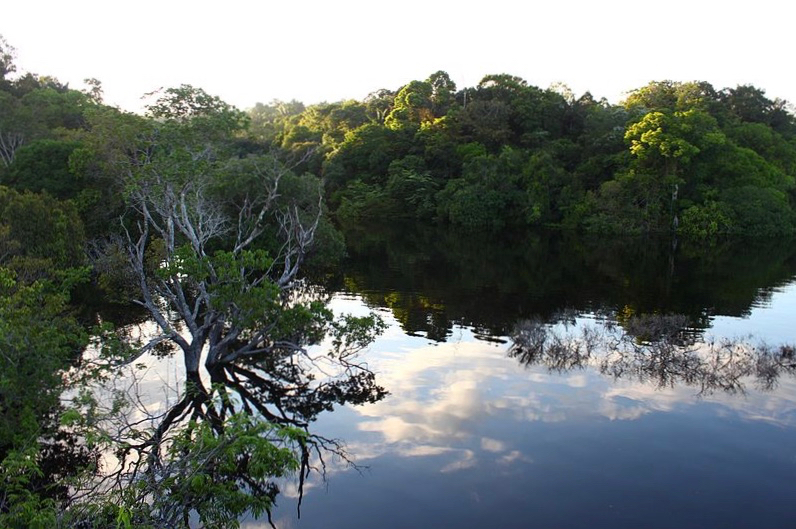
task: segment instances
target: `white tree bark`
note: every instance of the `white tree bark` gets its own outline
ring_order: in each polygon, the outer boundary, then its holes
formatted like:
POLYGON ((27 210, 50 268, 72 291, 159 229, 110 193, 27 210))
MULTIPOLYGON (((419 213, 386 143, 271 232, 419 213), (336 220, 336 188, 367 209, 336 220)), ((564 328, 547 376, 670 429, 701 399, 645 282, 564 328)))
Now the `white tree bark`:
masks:
POLYGON ((13 163, 16 152, 24 143, 24 137, 23 133, 5 132, 0 131, 0 160, 7 169, 13 163))
MULTIPOLYGON (((273 221, 284 240, 280 252, 267 274, 241 282, 243 290, 254 288, 269 280, 275 282, 281 290, 288 290, 296 277, 304 257, 312 245, 321 215, 320 195, 316 214, 310 222, 302 222, 302 213, 297 206, 277 208, 279 182, 288 169, 276 165, 263 175, 263 189, 255 190, 238 205, 235 221, 225 215, 220 204, 209 198, 208 181, 200 176, 178 186, 155 172, 147 180, 138 182, 131 194, 132 204, 139 217, 134 235, 128 229, 126 238, 131 267, 141 291, 141 298, 136 302, 149 311, 162 333, 155 341, 171 340, 183 351, 187 373, 198 373, 202 351, 207 351, 206 365, 210 367, 234 361, 242 356, 263 353, 275 348, 295 347, 290 344, 268 341, 273 325, 253 330, 240 328, 232 323, 245 316, 239 306, 216 307, 210 292, 212 285, 220 279, 207 250, 210 242, 234 241, 231 251, 234 257, 251 248, 273 221), (163 275, 164 267, 179 259, 179 246, 188 244, 193 255, 207 265, 207 276, 199 280, 177 274, 163 275), (163 263, 151 263, 152 256, 147 254, 155 240, 163 241, 163 263), (183 335, 176 329, 178 324, 185 329, 183 335)), ((241 267, 238 274, 245 279, 249 271, 241 267)))

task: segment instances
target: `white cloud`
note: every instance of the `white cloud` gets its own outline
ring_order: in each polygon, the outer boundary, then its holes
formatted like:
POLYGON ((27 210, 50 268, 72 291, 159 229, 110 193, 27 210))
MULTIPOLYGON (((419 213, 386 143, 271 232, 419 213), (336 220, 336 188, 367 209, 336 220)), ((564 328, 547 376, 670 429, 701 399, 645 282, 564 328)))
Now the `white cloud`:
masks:
POLYGON ((498 440, 487 438, 481 438, 481 448, 486 451, 495 453, 504 452, 506 449, 506 444, 503 442, 498 440))
POLYGON ((520 462, 529 464, 533 463, 533 459, 530 458, 522 454, 520 451, 514 450, 502 456, 497 460, 499 464, 504 465, 511 465, 520 462))
POLYGON ((461 452, 462 456, 461 458, 443 467, 439 472, 448 473, 466 469, 475 467, 478 462, 473 451, 466 450, 461 452))

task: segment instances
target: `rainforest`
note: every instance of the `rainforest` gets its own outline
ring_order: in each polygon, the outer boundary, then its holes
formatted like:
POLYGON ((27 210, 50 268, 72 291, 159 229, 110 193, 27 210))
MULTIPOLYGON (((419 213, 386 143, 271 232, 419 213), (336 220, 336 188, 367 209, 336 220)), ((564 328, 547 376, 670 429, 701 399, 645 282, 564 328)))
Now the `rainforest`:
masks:
POLYGON ((103 103, 102 82, 91 78, 78 90, 46 75, 18 72, 14 48, 0 37, 0 526, 112 528, 315 526, 340 518, 350 527, 467 524, 525 527, 533 515, 545 526, 569 526, 589 515, 601 527, 699 526, 700 517, 723 526, 743 518, 763 527, 783 526, 794 468, 792 454, 796 368, 789 334, 796 274, 796 116, 791 105, 754 86, 716 87, 705 81, 652 81, 616 103, 573 92, 564 83, 542 88, 510 74, 488 74, 474 87, 457 87, 444 70, 355 100, 313 104, 277 100, 240 110, 198 87, 183 85, 150 93, 146 113, 131 113, 103 103), (660 512, 643 498, 665 491, 675 508, 660 512), (727 485, 766 489, 744 504, 727 485), (691 504, 701 493, 702 511, 691 504))

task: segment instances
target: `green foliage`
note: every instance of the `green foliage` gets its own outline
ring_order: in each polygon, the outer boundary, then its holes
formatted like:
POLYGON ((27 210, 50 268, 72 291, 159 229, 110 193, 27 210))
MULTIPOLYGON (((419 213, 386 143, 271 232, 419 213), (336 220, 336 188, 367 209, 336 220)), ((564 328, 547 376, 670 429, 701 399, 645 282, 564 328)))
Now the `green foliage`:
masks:
POLYGON ((447 185, 437 196, 440 215, 451 223, 466 226, 471 229, 484 229, 495 230, 518 225, 547 225, 557 223, 563 220, 556 207, 566 211, 579 197, 579 192, 571 181, 571 177, 549 153, 541 151, 532 154, 519 149, 506 148, 497 156, 491 155, 479 156, 477 145, 471 145, 470 153, 465 155, 463 178, 449 180, 447 185), (490 208, 502 211, 499 219, 492 219, 495 213, 490 213, 490 208))
MULTIPOLYGON (((452 89, 443 71, 425 80, 406 84, 393 98, 388 90, 373 95, 369 100, 386 117, 386 125, 372 123, 354 131, 328 157, 323 171, 332 194, 331 206, 340 219, 415 217, 429 220, 428 208, 436 208, 437 221, 494 230, 535 225, 554 225, 612 233, 671 231, 684 221, 694 234, 730 231, 737 233, 757 233, 752 224, 733 220, 743 208, 731 206, 718 196, 728 189, 746 186, 791 193, 796 172, 796 147, 792 140, 795 121, 781 102, 766 100, 761 91, 745 87, 717 92, 708 82, 654 82, 631 93, 621 107, 594 100, 588 92, 578 99, 568 90, 542 90, 507 74, 486 76, 477 87, 460 90, 452 101, 447 96, 452 89), (422 168, 399 174, 394 163, 420 155, 425 160, 422 168), (706 226, 704 217, 718 206, 725 214, 706 226)), ((776 229, 788 231, 788 222, 781 222, 776 229)))
POLYGON ((563 169, 549 153, 539 152, 531 156, 529 160, 524 164, 522 186, 526 192, 524 213, 526 222, 530 225, 553 225, 561 222, 568 212, 580 198, 580 191, 568 172, 563 169))
POLYGON ((727 205, 723 203, 713 201, 709 201, 701 205, 695 205, 690 207, 683 212, 678 232, 689 237, 701 239, 712 238, 722 235, 727 235, 732 233, 737 230, 733 226, 731 218, 732 213, 727 205))
POLYGON ((770 100, 765 95, 765 91, 750 85, 741 85, 734 88, 725 89, 721 94, 722 102, 736 120, 749 123, 760 123, 768 125, 778 132, 792 136, 796 131, 794 124, 793 117, 787 109, 787 102, 780 100, 770 100))
POLYGON ((0 447, 6 447, 35 437, 39 419, 58 404, 58 397, 62 387, 61 371, 85 342, 85 337, 76 322, 66 315, 68 294, 74 283, 85 279, 85 273, 77 271, 64 272, 59 284, 47 281, 38 281, 28 285, 19 283, 14 272, 6 268, 0 268, 0 341, 3 345, 3 353, 0 357, 0 439, 0 447))
POLYGON ((413 217, 419 219, 428 219, 434 214, 435 210, 434 196, 437 190, 437 184, 425 166, 423 159, 417 156, 408 156, 392 162, 388 170, 388 178, 385 188, 386 195, 392 203, 392 211, 386 213, 395 217, 413 217))
POLYGON ((641 121, 628 127, 625 137, 630 143, 630 151, 641 160, 649 160, 659 156, 668 159, 680 159, 687 162, 699 152, 698 148, 690 143, 679 134, 681 128, 678 123, 662 112, 652 112, 645 115, 641 121))
POLYGON ((730 217, 735 233, 766 237, 794 233, 794 214, 789 205, 787 194, 771 188, 762 188, 748 185, 740 187, 728 189, 721 194, 721 199, 727 206, 731 212, 730 217))
POLYGON ((306 435, 302 430, 275 426, 251 414, 241 413, 230 416, 219 428, 207 422, 190 422, 174 439, 168 450, 169 473, 153 491, 146 481, 139 482, 130 492, 135 493, 136 503, 126 502, 131 514, 124 513, 124 518, 134 520, 138 524, 147 520, 154 521, 175 510, 182 512, 196 512, 203 527, 221 529, 240 526, 239 518, 246 513, 258 518, 270 512, 279 490, 272 480, 295 473, 300 467, 295 448, 306 440, 306 435))
POLYGON ((688 82, 684 83, 669 81, 654 81, 643 87, 632 91, 622 104, 633 113, 645 113, 655 111, 687 111, 693 109, 705 111, 713 110, 718 99, 719 95, 709 83, 703 82, 688 82))
POLYGON ((711 184, 718 188, 753 186, 760 188, 772 188, 782 191, 786 191, 793 188, 794 178, 784 172, 751 149, 729 145, 720 150, 718 159, 711 164, 712 175, 711 184))
POLYGON ((397 131, 375 124, 367 124, 347 134, 343 143, 329 157, 324 170, 325 177, 331 190, 335 191, 345 186, 348 182, 359 179, 366 183, 384 182, 390 164, 394 160, 402 157, 409 153, 414 134, 413 130, 403 130, 397 131))
POLYGON ((364 101, 366 108, 366 112, 370 120, 375 123, 383 124, 386 117, 389 113, 393 106, 396 93, 390 90, 382 88, 371 93, 366 97, 364 101))
POLYGON ((345 315, 333 323, 331 335, 333 348, 329 355, 345 356, 350 355, 353 351, 358 351, 372 343, 377 337, 387 329, 387 325, 382 319, 372 314, 367 316, 357 317, 350 315, 345 315))
POLYGON ((774 130, 768 125, 760 123, 740 123, 727 129, 727 136, 740 146, 751 149, 769 163, 774 165, 791 176, 796 175, 796 149, 779 133, 774 130))
MULTIPOLYGON (((434 197, 438 186, 427 170, 422 170, 415 164, 404 159, 393 161, 388 171, 389 175, 385 186, 369 185, 359 180, 350 183, 338 196, 340 203, 337 213, 339 219, 346 223, 371 218, 402 218, 429 219, 435 214, 434 197)), ((416 161, 422 166, 422 159, 411 157, 416 161)))
MULTIPOLYGON (((333 148, 342 142, 348 132, 352 131, 369 122, 364 104, 353 100, 336 103, 324 103, 308 107, 302 114, 297 126, 304 127, 304 129, 320 135, 323 145, 333 148)), ((283 143, 287 142, 286 138, 283 143)))
MULTIPOLYGON (((235 138, 243 134, 248 125, 248 117, 245 113, 200 89, 186 84, 176 88, 165 89, 155 102, 147 107, 149 117, 154 118, 147 123, 130 123, 134 137, 123 136, 121 140, 129 145, 121 154, 127 168, 148 162, 157 162, 161 172, 176 182, 184 182, 202 172, 207 165, 230 156, 235 151, 235 138)), ((114 122, 125 116, 115 116, 114 122)))
POLYGON ((198 135, 203 137, 209 132, 215 137, 224 139, 223 133, 230 134, 243 128, 248 124, 248 118, 245 113, 226 103, 218 97, 207 94, 204 90, 187 85, 183 85, 177 88, 166 89, 152 105, 148 106, 149 114, 155 118, 167 122, 177 122, 187 129, 186 135, 198 135))
POLYGON ((16 189, 37 192, 45 192, 58 198, 63 199, 75 197, 85 185, 70 170, 69 162, 71 154, 79 147, 81 143, 70 141, 46 140, 38 140, 23 146, 17 150, 14 161, 8 170, 7 183, 16 189))
POLYGON ((668 194, 657 175, 644 171, 631 170, 625 173, 618 174, 613 180, 603 183, 598 192, 586 195, 589 214, 583 219, 584 227, 587 231, 614 235, 627 234, 635 234, 662 231, 667 228, 667 212, 668 194))
MULTIPOLYGON (((251 155, 244 158, 234 158, 228 159, 211 167, 211 182, 208 192, 208 197, 228 206, 227 210, 230 215, 234 214, 234 209, 247 200, 251 200, 268 189, 274 189, 278 197, 278 201, 282 209, 289 208, 298 212, 302 222, 312 223, 320 210, 321 216, 317 225, 318 244, 308 251, 307 257, 309 266, 316 269, 337 265, 344 253, 344 249, 341 237, 325 214, 326 208, 321 199, 323 191, 321 181, 315 176, 309 173, 297 174, 287 169, 281 161, 272 155, 251 155)), ((277 255, 281 244, 278 231, 270 228, 255 243, 258 248, 267 250, 272 255, 277 255)), ((265 220, 274 221, 275 211, 265 220)), ((271 222, 271 226, 276 226, 277 222, 271 222)))
POLYGON ((486 229, 497 231, 505 226, 505 221, 501 214, 508 209, 508 197, 498 189, 485 184, 470 185, 463 179, 456 179, 449 182, 439 195, 439 213, 441 217, 453 224, 469 229, 486 229))
POLYGON ((188 528, 191 517, 195 515, 204 528, 223 529, 240 526, 240 519, 244 514, 258 518, 270 514, 280 490, 274 480, 291 476, 299 470, 301 453, 309 438, 303 429, 275 425, 251 413, 241 412, 230 415, 221 422, 190 421, 174 435, 165 451, 158 479, 139 479, 122 488, 90 496, 75 504, 64 506, 31 492, 31 480, 41 475, 34 451, 14 452, 3 460, 0 470, 0 483, 4 484, 0 515, 0 524, 8 529, 69 527, 119 528, 188 528))
POLYGON ((49 137, 54 132, 60 135, 69 130, 79 130, 85 126, 84 112, 93 105, 89 97, 81 92, 58 87, 42 86, 41 88, 33 90, 22 96, 21 101, 24 108, 28 109, 34 120, 34 131, 38 137, 49 137))
MULTIPOLYGON (((621 227, 637 232, 674 229, 687 210, 693 221, 728 189, 749 186, 792 194, 796 165, 796 122, 785 101, 768 99, 763 90, 750 85, 718 90, 706 82, 655 81, 632 91, 620 106, 596 100, 588 92, 578 97, 563 84, 545 90, 507 73, 487 75, 475 86, 458 89, 446 72, 437 71, 424 80, 413 80, 396 89, 377 89, 363 101, 350 100, 306 106, 296 100, 259 103, 246 114, 190 84, 164 90, 150 107, 147 119, 101 105, 101 84, 89 79, 89 92, 72 91, 55 79, 27 74, 12 81, 3 76, 0 88, 0 131, 9 146, 1 151, 0 182, 73 199, 91 237, 105 233, 122 211, 118 175, 156 160, 163 175, 184 184, 205 173, 218 175, 216 191, 241 198, 246 162, 237 170, 230 158, 260 157, 267 152, 292 166, 297 175, 309 172, 325 182, 329 206, 338 219, 403 217, 475 225, 518 228, 533 225, 565 225, 572 228, 621 227), (473 160, 489 155, 499 157, 507 147, 521 153, 521 162, 473 176, 473 160), (399 168, 394 164, 417 157, 424 159, 420 166, 399 168), (486 221, 489 210, 503 218, 486 221), (224 191, 228 175, 232 192, 224 191)), ((6 75, 15 69, 13 48, 3 41, 1 63, 6 75)), ((318 229, 339 250, 339 237, 329 223, 318 229)))
POLYGON ((346 187, 345 191, 338 193, 336 199, 339 203, 337 210, 337 215, 340 220, 346 223, 357 220, 362 220, 370 218, 380 218, 384 209, 391 209, 388 198, 384 190, 379 185, 370 185, 360 180, 355 180, 346 187))
POLYGON ((428 77, 427 81, 431 87, 431 95, 432 111, 435 117, 440 117, 446 115, 447 113, 455 103, 456 86, 447 73, 443 71, 438 71, 428 77))
POLYGON ((248 111, 250 122, 250 133, 259 141, 269 144, 277 143, 279 138, 292 117, 300 115, 306 108, 303 104, 295 100, 289 102, 285 102, 278 100, 273 100, 269 104, 257 103, 253 108, 248 111))
POLYGON ((32 490, 31 483, 44 477, 38 463, 39 455, 34 447, 23 451, 12 451, 0 460, 0 526, 9 529, 49 529, 57 526, 58 507, 52 499, 44 498, 32 490))
POLYGON ((73 470, 59 468, 58 453, 62 454, 63 464, 78 465, 78 460, 69 461, 69 446, 57 447, 63 436, 57 433, 61 393, 65 390, 64 373, 87 342, 86 334, 73 318, 68 315, 68 293, 75 283, 86 279, 82 271, 64 271, 58 284, 48 281, 37 281, 28 285, 20 283, 12 270, 0 267, 0 341, 3 345, 0 357, 0 526, 9 528, 54 527, 58 510, 55 498, 64 492, 64 483, 57 480, 73 470), (48 446, 55 447, 50 454, 43 453, 48 446))
POLYGON ((433 119, 433 103, 432 98, 434 89, 429 81, 412 81, 401 89, 397 94, 393 103, 393 109, 385 119, 385 126, 391 129, 396 130, 407 128, 417 128, 422 123, 433 119))
POLYGON ((80 266, 85 262, 83 226, 74 204, 57 200, 45 194, 41 195, 28 192, 19 193, 11 189, 0 186, 0 239, 5 239, 6 255, 0 254, 0 264, 13 267, 21 274, 31 278, 44 277, 53 277, 47 270, 48 266, 58 269, 80 266))
POLYGON ((482 144, 477 142, 469 142, 471 143, 461 144, 457 146, 457 153, 464 162, 487 155, 486 147, 482 144))

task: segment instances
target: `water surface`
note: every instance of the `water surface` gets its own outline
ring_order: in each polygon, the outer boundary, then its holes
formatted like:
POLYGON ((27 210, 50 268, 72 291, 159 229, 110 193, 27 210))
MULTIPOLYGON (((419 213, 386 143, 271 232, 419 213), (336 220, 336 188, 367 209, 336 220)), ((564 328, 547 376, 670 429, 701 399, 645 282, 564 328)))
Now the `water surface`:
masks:
MULTIPOLYGON (((351 458, 365 469, 354 470, 338 460, 328 460, 326 482, 316 477, 305 490, 299 521, 290 487, 283 491, 275 518, 278 527, 628 527, 791 527, 796 521, 791 502, 796 488, 796 381, 793 362, 778 346, 791 341, 796 297, 796 247, 788 242, 724 242, 709 246, 669 241, 601 241, 554 234, 532 234, 506 241, 440 232, 371 232, 351 236, 350 259, 334 285, 336 311, 360 313, 377 310, 391 326, 364 357, 390 395, 371 405, 345 407, 320 416, 312 428, 316 433, 345 440, 351 458), (512 350, 511 334, 520 321, 577 339, 584 328, 602 329, 605 323, 621 334, 639 314, 681 314, 688 323, 680 335, 690 356, 660 352, 629 357, 604 352, 583 359, 549 352, 524 356, 512 350), (724 338, 740 342, 737 354, 725 347, 724 338)), ((630 336, 629 347, 646 338, 630 336)))

